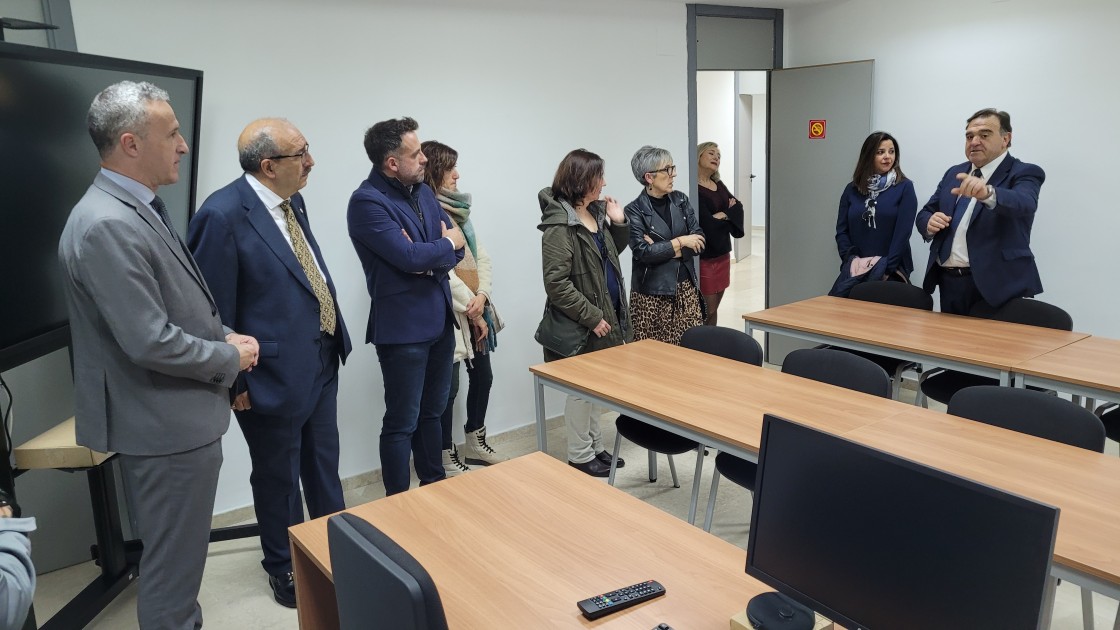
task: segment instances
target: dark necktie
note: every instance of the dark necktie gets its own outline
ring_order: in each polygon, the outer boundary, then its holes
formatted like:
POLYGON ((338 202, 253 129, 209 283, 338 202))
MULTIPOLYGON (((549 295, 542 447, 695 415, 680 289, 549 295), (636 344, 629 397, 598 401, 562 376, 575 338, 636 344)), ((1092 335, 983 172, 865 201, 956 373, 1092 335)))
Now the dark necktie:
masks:
POLYGON ((150 203, 151 206, 156 212, 167 229, 176 240, 178 240, 178 236, 175 230, 172 226, 167 212, 166 205, 157 194, 150 203))
MULTIPOLYGON (((957 201, 953 213, 948 235, 944 239, 941 244, 938 255, 940 263, 943 263, 948 260, 951 254, 952 245, 957 229, 967 211, 969 205, 973 198, 962 195, 957 201)), ((971 173, 972 177, 982 178, 982 173, 979 168, 975 168, 971 173)))

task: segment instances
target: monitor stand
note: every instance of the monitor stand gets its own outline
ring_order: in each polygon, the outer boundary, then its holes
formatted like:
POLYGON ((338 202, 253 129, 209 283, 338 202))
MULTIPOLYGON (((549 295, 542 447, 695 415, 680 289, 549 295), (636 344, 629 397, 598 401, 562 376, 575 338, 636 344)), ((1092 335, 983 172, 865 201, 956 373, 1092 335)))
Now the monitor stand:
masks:
POLYGON ((814 630, 815 616, 812 611, 782 594, 775 592, 767 592, 754 597, 749 601, 746 609, 748 620, 753 628, 760 630, 814 630))

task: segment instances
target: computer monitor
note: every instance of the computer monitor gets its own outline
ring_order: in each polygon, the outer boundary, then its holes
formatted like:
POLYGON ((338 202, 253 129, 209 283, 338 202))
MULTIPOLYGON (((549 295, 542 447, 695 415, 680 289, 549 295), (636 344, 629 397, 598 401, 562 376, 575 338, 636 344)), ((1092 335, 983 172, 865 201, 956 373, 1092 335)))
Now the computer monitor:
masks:
POLYGON ((954 628, 1023 629, 1042 627, 1041 613, 1059 514, 1055 508, 767 414, 764 421, 748 547, 746 573, 846 628, 905 628, 913 630, 954 628))
POLYGON ((414 557, 372 524, 352 514, 342 513, 328 519, 328 542, 341 630, 449 630, 438 590, 430 576, 414 557))

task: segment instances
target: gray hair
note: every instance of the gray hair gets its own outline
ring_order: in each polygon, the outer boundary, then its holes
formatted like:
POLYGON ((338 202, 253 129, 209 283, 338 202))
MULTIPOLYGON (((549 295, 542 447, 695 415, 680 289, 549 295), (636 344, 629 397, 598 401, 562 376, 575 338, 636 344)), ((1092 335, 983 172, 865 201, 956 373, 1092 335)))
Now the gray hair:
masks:
POLYGON ((644 145, 634 155, 631 161, 632 170, 635 177, 643 186, 647 185, 644 175, 662 168, 673 161, 671 155, 667 150, 648 145, 644 145))
POLYGON ((147 103, 155 101, 170 102, 168 92, 148 82, 121 81, 106 88, 94 97, 87 116, 87 124, 90 135, 102 158, 109 157, 123 133, 130 132, 143 137, 149 118, 147 103))
MULTIPOLYGON (((276 125, 270 124, 260 128, 257 132, 244 146, 239 148, 238 156, 240 165, 243 170, 250 173, 260 173, 261 163, 264 159, 280 154, 280 149, 273 135, 276 129, 276 125)), ((286 119, 278 118, 273 122, 289 124, 286 119)))

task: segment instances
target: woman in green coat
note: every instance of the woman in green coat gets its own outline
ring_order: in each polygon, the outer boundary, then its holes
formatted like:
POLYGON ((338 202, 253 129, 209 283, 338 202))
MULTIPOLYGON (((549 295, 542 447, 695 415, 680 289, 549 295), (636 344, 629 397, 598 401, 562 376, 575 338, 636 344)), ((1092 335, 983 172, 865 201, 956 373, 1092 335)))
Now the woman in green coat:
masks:
MULTIPOLYGON (((630 320, 623 277, 617 253, 627 246, 629 228, 622 207, 613 197, 599 198, 605 185, 603 160, 597 155, 581 148, 569 153, 559 165, 551 187, 540 191, 538 198, 542 213, 542 269, 547 302, 545 312, 537 337, 544 347, 544 358, 548 361, 622 344, 631 339, 630 320)), ((592 476, 607 477, 612 458, 603 445, 599 421, 604 409, 578 397, 568 396, 565 408, 565 419, 568 432, 568 460, 570 465, 592 476)))

